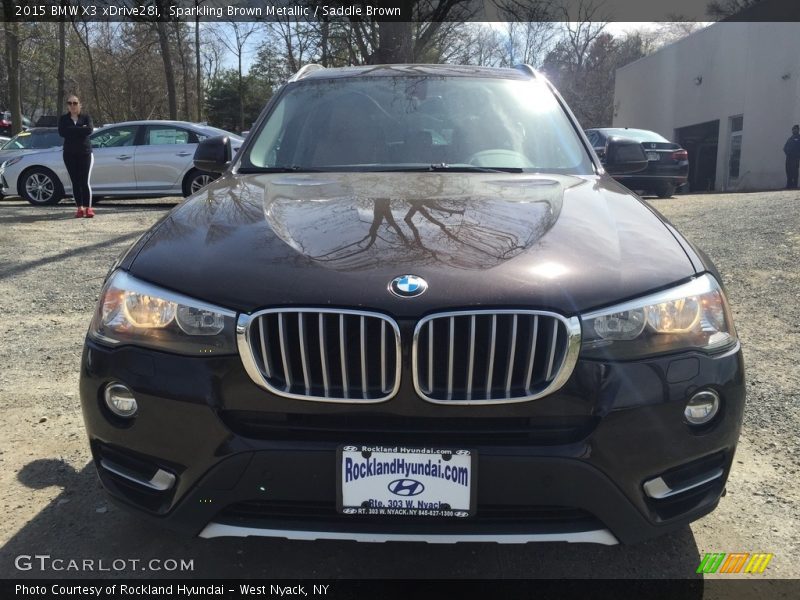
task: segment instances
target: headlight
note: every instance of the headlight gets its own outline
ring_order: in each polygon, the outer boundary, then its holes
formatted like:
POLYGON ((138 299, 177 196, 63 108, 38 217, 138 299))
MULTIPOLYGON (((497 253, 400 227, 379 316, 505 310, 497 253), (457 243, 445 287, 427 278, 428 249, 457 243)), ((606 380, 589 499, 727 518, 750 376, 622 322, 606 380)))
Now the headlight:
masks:
POLYGON ((230 354, 236 353, 235 334, 235 313, 158 287, 139 280, 123 271, 116 271, 108 280, 103 288, 100 300, 89 330, 89 337, 104 344, 119 345, 127 344, 145 346, 161 350, 193 355, 230 354))
POLYGON ((695 349, 713 352, 731 347, 737 340, 726 299, 718 283, 713 276, 706 274, 686 284, 633 301, 582 316, 583 336, 581 356, 585 358, 608 359, 630 359, 644 356, 690 349, 695 349))

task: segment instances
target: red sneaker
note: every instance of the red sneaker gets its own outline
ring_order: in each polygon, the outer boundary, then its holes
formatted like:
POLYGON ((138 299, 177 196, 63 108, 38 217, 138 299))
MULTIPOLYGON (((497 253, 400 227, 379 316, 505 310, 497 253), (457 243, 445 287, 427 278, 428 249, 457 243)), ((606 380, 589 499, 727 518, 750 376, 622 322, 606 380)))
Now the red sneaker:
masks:
POLYGON ((80 218, 84 217, 84 212, 83 207, 78 207, 78 208, 74 216, 76 218, 80 218))
POLYGON ((90 207, 88 208, 87 208, 85 216, 87 218, 92 218, 96 215, 95 214, 92 208, 90 207))

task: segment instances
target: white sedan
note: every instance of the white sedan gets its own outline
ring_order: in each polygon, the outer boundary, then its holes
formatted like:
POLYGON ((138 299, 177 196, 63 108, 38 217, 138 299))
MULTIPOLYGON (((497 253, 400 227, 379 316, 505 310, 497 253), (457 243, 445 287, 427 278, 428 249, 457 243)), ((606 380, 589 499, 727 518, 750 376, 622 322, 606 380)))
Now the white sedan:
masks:
MULTIPOLYGON (((193 164, 193 156, 198 143, 205 138, 222 135, 229 136, 234 153, 242 146, 243 138, 229 132, 209 126, 179 121, 162 121, 145 120, 112 124, 96 130, 90 136, 94 157, 90 183, 94 196, 157 197, 175 195, 189 196, 203 187, 219 175, 197 170, 193 164)), ((52 205, 71 194, 71 183, 63 161, 61 148, 40 151, 0 163, 0 196, 21 196, 33 205, 52 205)))

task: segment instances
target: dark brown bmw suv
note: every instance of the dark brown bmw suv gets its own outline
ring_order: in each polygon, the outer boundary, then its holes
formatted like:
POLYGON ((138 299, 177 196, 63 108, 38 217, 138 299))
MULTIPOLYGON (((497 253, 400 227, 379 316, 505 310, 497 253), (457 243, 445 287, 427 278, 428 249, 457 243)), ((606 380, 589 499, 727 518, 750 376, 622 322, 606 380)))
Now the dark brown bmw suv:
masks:
POLYGON ((296 539, 337 538, 356 540, 633 542, 683 526, 713 510, 723 493, 740 431, 745 392, 742 356, 719 275, 708 258, 610 175, 642 170, 648 161, 637 140, 609 139, 603 168, 566 104, 547 81, 528 67, 501 69, 431 65, 404 65, 330 69, 306 66, 273 96, 235 159, 225 137, 205 140, 195 154, 196 167, 224 175, 169 213, 117 260, 106 281, 85 343, 80 384, 86 426, 101 482, 119 504, 169 526, 200 536, 278 536, 296 539))

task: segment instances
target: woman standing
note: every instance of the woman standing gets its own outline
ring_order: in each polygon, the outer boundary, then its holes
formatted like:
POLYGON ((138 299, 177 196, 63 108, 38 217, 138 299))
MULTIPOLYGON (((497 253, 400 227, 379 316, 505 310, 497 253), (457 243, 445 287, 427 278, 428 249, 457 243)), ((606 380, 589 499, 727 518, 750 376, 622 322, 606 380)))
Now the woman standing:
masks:
POLYGON ((68 112, 60 117, 58 127, 59 135, 64 138, 63 153, 63 160, 71 180, 73 197, 77 206, 76 218, 86 217, 91 218, 95 215, 92 206, 92 192, 89 182, 93 161, 92 149, 89 137, 93 130, 93 123, 90 115, 82 112, 80 101, 76 95, 70 95, 67 100, 68 112))

